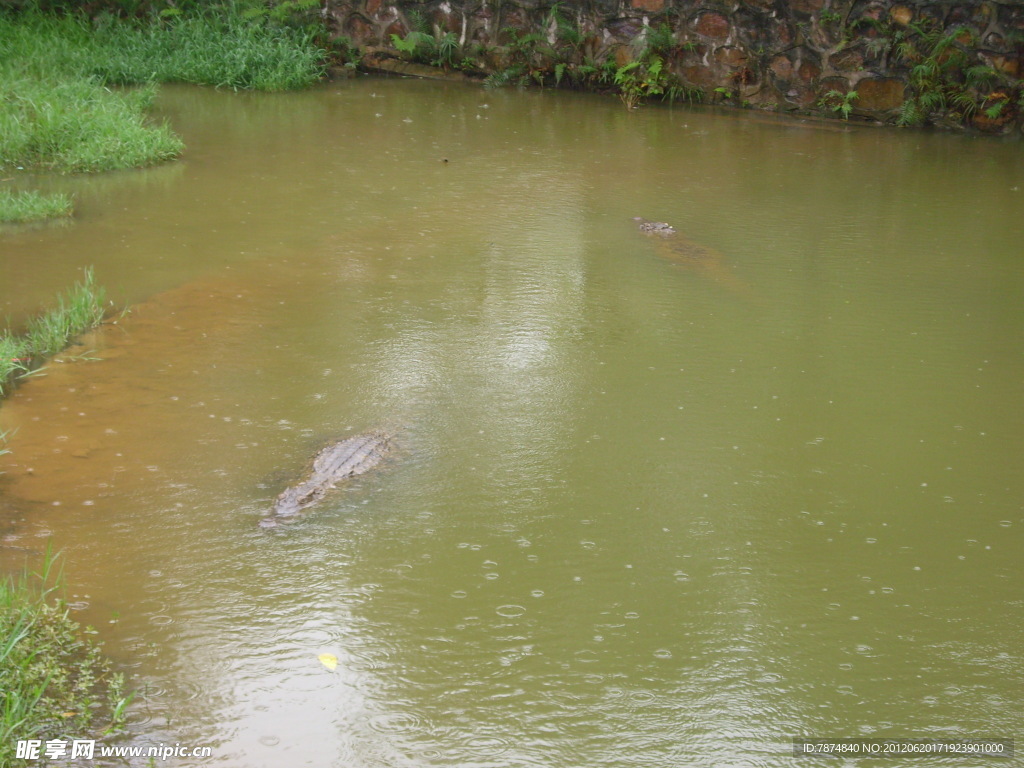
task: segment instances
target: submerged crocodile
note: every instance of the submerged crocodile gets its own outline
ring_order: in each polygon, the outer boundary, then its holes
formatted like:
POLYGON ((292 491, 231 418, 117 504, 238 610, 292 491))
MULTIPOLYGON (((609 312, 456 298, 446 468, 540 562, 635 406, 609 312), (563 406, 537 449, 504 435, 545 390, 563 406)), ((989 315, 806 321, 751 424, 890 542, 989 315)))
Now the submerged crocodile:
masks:
POLYGON ((339 482, 372 470, 387 456, 392 446, 392 436, 384 432, 371 432, 333 443, 320 450, 313 459, 311 467, 301 482, 288 488, 278 496, 272 514, 260 521, 260 527, 271 528, 295 516, 300 512, 318 502, 339 482))
POLYGON ((737 278, 728 265, 726 257, 721 252, 692 240, 680 233, 668 223, 652 221, 639 217, 632 217, 639 230, 655 238, 657 252, 664 258, 687 268, 731 291, 751 298, 751 288, 737 278))

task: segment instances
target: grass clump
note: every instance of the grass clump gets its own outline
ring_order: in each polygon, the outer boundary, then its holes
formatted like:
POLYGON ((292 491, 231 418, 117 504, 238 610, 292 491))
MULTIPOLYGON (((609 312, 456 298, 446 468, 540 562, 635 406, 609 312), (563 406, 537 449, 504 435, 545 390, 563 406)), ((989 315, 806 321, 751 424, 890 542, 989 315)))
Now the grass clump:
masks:
POLYGON ((6 394, 15 379, 29 372, 37 361, 61 351, 77 336, 101 323, 105 312, 105 289, 96 286, 93 272, 90 268, 85 271, 84 279, 58 298, 56 307, 29 321, 24 334, 17 335, 7 331, 0 335, 0 395, 6 394))
POLYGON ((171 158, 180 153, 183 147, 181 140, 165 125, 151 125, 145 114, 156 93, 153 86, 131 91, 112 92, 94 78, 74 78, 46 79, 31 75, 0 76, 0 100, 7 106, 0 115, 0 163, 6 166, 34 167, 63 172, 103 171, 143 166, 171 158))
POLYGON ((0 765, 11 765, 14 760, 17 740, 96 737, 118 730, 123 726, 123 712, 129 698, 123 695, 123 676, 111 673, 109 661, 102 657, 99 647, 83 638, 80 626, 70 618, 67 606, 54 595, 62 581, 54 566, 55 558, 47 554, 40 574, 23 573, 20 577, 0 579, 0 765), (100 723, 99 712, 110 712, 109 723, 100 723))
POLYGON ((97 78, 102 85, 130 85, 150 83, 177 82, 269 91, 294 89, 308 86, 321 79, 326 53, 314 44, 315 33, 310 29, 277 23, 274 18, 243 13, 232 6, 213 7, 206 11, 140 20, 122 20, 106 14, 93 19, 81 14, 55 16, 34 12, 0 18, 0 40, 11 58, 31 62, 32 69, 43 72, 97 78))
POLYGON ((286 25, 270 15, 249 15, 234 5, 208 7, 206 11, 143 19, 118 19, 107 14, 93 19, 83 14, 48 15, 35 10, 0 15, 0 167, 39 168, 64 172, 99 171, 145 166, 177 156, 184 146, 165 124, 154 124, 145 117, 156 95, 156 83, 177 82, 269 91, 294 89, 311 85, 323 75, 326 53, 316 45, 312 28, 286 25))
POLYGON ((71 215, 73 206, 71 197, 63 193, 45 194, 33 191, 14 192, 8 189, 0 189, 0 223, 21 223, 71 215))

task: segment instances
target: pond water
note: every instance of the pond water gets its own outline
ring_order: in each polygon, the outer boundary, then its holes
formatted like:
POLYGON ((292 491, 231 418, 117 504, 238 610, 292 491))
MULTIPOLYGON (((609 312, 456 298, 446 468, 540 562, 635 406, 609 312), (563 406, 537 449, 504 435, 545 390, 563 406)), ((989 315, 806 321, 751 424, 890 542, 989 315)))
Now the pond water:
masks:
POLYGON ((71 225, 0 231, 0 309, 15 325, 94 265, 99 283, 132 311, 94 333, 1 404, 0 430, 15 431, 0 464, 3 566, 34 563, 48 542, 64 553, 69 601, 140 691, 131 711, 132 745, 212 746, 213 759, 180 758, 176 766, 386 766, 792 766, 792 737, 1009 738, 1024 730, 1024 450, 1024 157, 1020 143, 798 122, 680 107, 627 112, 613 99, 549 92, 486 91, 460 85, 360 78, 299 94, 255 95, 168 86, 158 105, 189 146, 182 160, 151 170, 40 182, 76 194, 79 214, 71 225), (256 524, 324 442, 380 426, 396 432, 397 452, 385 465, 338 490, 296 523, 267 531, 256 524), (640 232, 633 216, 671 223, 679 233, 666 237, 640 232))

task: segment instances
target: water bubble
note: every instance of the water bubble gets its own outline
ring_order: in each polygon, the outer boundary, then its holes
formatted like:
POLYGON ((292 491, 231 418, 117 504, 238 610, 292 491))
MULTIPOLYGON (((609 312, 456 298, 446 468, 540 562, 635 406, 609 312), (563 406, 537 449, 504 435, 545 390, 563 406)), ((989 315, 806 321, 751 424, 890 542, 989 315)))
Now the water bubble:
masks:
POLYGON ((530 595, 536 598, 539 598, 544 596, 544 591, 539 589, 536 589, 531 591, 530 595))
POLYGON ((507 618, 515 618, 521 616, 526 612, 526 608, 520 605, 509 604, 500 606, 496 610, 497 614, 507 618))
POLYGON ((280 738, 276 736, 267 735, 259 738, 260 743, 266 746, 275 746, 280 743, 280 738))
POLYGON ((457 599, 462 599, 467 597, 467 592, 463 590, 457 590, 452 592, 450 596, 457 599))
POLYGON ((667 649, 658 649, 653 652, 653 657, 660 659, 668 659, 672 658, 672 652, 667 649))
POLYGON ((158 626, 165 626, 173 623, 173 618, 167 615, 160 614, 160 615, 151 616, 149 620, 151 624, 158 626))
POLYGON ((631 611, 624 614, 624 618, 629 619, 635 619, 639 618, 639 612, 631 611))
POLYGON ((494 756, 499 755, 505 752, 509 749, 510 745, 508 740, 494 736, 482 736, 472 738, 467 741, 465 745, 467 750, 475 754, 482 756, 494 756))
POLYGON ((369 726, 377 732, 385 734, 396 734, 407 733, 419 728, 422 723, 422 719, 413 713, 403 712, 374 715, 369 720, 369 726))
POLYGON ((635 705, 642 706, 649 704, 655 701, 655 696, 652 692, 644 690, 639 690, 629 693, 629 699, 630 703, 635 705))

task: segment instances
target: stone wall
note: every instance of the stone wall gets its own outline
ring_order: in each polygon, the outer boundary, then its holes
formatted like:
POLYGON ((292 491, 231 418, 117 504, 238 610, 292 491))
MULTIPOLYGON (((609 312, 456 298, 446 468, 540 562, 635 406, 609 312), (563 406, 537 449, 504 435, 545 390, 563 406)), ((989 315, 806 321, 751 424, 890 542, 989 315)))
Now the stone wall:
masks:
MULTIPOLYGON (((947 117, 933 113, 929 122, 963 123, 982 130, 1005 132, 1021 126, 1020 79, 1024 54, 1024 2, 1016 0, 573 0, 559 3, 557 13, 583 34, 578 57, 592 62, 611 58, 620 65, 638 55, 651 28, 671 29, 674 45, 663 53, 668 68, 684 85, 701 89, 706 100, 783 111, 841 114, 839 94, 857 93, 848 100, 854 117, 896 122, 906 101, 920 98, 923 87, 935 88, 940 99, 951 100, 968 91, 976 107, 946 108, 947 117), (910 68, 929 56, 951 83, 914 83, 910 68), (936 39, 960 31, 951 48, 929 49, 936 39), (1004 107, 994 118, 984 114, 1002 99, 1004 107), (956 52, 963 54, 962 67, 947 66, 956 52), (963 73, 974 66, 975 80, 968 81, 963 73)), ((502 56, 512 42, 529 33, 541 33, 554 45, 558 36, 550 0, 329 0, 328 14, 337 31, 378 57, 391 54, 391 34, 405 37, 417 22, 440 36, 451 31, 465 51, 476 51, 482 67, 493 72, 508 62, 502 56)))

